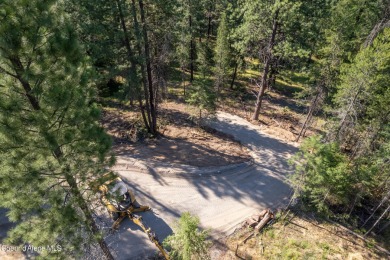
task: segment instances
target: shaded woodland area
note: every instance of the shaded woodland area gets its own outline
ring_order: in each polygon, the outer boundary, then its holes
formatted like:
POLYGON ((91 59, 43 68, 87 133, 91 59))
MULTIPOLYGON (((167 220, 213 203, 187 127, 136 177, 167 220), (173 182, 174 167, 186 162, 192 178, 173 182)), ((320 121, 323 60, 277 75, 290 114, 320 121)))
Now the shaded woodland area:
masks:
POLYGON ((323 0, 303 1, 281 0, 105 0, 3 0, 0 5, 0 206, 9 209, 10 220, 20 223, 11 233, 8 241, 12 244, 34 241, 43 244, 55 241, 67 250, 53 253, 58 257, 69 255, 76 257, 99 246, 109 260, 112 256, 93 218, 93 210, 87 205, 96 198, 89 185, 91 180, 98 180, 115 161, 111 149, 112 140, 100 124, 101 110, 113 103, 129 108, 137 114, 137 133, 147 138, 158 138, 163 120, 161 105, 167 101, 188 105, 196 110, 193 127, 202 126, 202 119, 220 109, 238 108, 246 113, 253 124, 262 124, 262 115, 273 112, 263 103, 278 94, 278 102, 305 114, 294 134, 295 142, 301 142, 300 150, 291 161, 296 173, 289 179, 294 189, 294 200, 301 208, 345 224, 366 236, 390 241, 390 0, 323 0), (306 136, 317 120, 323 122, 316 135, 306 136))

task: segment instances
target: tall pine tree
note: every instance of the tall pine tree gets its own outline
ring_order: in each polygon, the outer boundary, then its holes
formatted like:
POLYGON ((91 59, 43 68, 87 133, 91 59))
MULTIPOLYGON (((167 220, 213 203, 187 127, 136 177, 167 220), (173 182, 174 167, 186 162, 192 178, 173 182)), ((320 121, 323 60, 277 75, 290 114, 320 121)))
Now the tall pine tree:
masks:
POLYGON ((211 113, 215 112, 216 106, 216 97, 215 92, 211 83, 209 79, 211 73, 212 63, 212 51, 207 42, 203 43, 199 43, 198 52, 197 64, 200 74, 199 78, 196 78, 189 91, 189 96, 186 101, 190 104, 196 106, 199 110, 199 125, 202 120, 202 112, 207 111, 211 113))
POLYGON ((223 13, 221 18, 220 23, 218 28, 217 37, 215 52, 215 84, 218 92, 225 84, 228 73, 229 66, 230 60, 230 52, 228 36, 229 36, 229 32, 227 22, 226 14, 223 13))
POLYGON ((46 254, 56 257, 76 257, 92 244, 98 244, 107 258, 112 259, 111 254, 93 218, 88 199, 92 196, 88 184, 90 179, 96 179, 105 172, 104 167, 113 162, 106 155, 110 147, 110 139, 98 124, 99 110, 94 102, 95 90, 88 84, 92 75, 81 47, 78 43, 72 27, 67 21, 60 2, 52 0, 36 0, 30 1, 16 0, 0 2, 0 170, 0 206, 9 209, 8 217, 19 224, 9 234, 8 242, 15 244, 29 243, 35 246, 60 245, 61 251, 42 251, 42 257, 46 254))

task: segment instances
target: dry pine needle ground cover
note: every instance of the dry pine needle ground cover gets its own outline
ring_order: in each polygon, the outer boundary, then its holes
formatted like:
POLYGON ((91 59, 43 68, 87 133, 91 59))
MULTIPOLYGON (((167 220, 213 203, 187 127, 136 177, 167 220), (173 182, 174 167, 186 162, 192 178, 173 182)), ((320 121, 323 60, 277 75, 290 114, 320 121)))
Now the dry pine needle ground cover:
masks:
POLYGON ((289 215, 287 218, 280 219, 272 225, 266 228, 259 234, 255 236, 243 243, 243 241, 251 231, 246 228, 238 230, 224 241, 225 247, 219 255, 218 259, 224 260, 235 259, 321 259, 359 260, 368 259, 388 259, 386 255, 375 249, 375 242, 371 240, 364 241, 349 233, 335 225, 328 223, 317 223, 313 220, 298 216, 289 215))
POLYGON ((146 137, 140 138, 139 127, 143 125, 137 112, 117 107, 106 107, 104 110, 102 124, 113 138, 114 142, 113 151, 118 155, 129 155, 135 158, 157 161, 168 163, 183 164, 200 167, 215 166, 220 166, 248 161, 250 158, 246 149, 238 142, 231 137, 215 131, 198 127, 194 121, 197 119, 191 120, 191 112, 187 111, 185 105, 172 102, 166 102, 161 105, 159 113, 159 131, 162 135, 155 139, 146 137))

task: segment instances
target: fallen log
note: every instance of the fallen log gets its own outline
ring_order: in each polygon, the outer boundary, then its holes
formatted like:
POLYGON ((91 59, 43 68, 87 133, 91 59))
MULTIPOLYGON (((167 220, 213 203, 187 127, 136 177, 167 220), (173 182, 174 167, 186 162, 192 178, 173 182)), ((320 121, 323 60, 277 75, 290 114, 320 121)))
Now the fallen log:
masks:
POLYGON ((257 214, 253 215, 252 216, 253 219, 257 221, 255 222, 259 222, 267 213, 268 212, 270 211, 266 209, 257 214))
POLYGON ((269 210, 268 211, 262 219, 255 227, 255 231, 260 232, 263 227, 272 219, 274 218, 274 217, 273 213, 269 210))
POLYGON ((270 210, 264 210, 259 213, 253 215, 249 218, 245 220, 244 225, 244 226, 255 227, 268 212, 270 210))
POLYGON ((250 218, 246 220, 244 225, 253 228, 258 224, 258 221, 255 220, 251 218, 250 218))
MULTIPOLYGON (((241 259, 245 259, 238 255, 238 249, 240 245, 244 244, 255 235, 256 232, 260 232, 263 227, 270 221, 274 218, 274 215, 271 210, 267 209, 262 211, 258 214, 253 215, 245 221, 243 226, 248 226, 253 228, 254 226, 254 230, 249 232, 249 235, 245 237, 245 239, 240 243, 236 244, 235 256, 241 259)), ((264 246, 262 246, 262 255, 264 252, 264 246)))

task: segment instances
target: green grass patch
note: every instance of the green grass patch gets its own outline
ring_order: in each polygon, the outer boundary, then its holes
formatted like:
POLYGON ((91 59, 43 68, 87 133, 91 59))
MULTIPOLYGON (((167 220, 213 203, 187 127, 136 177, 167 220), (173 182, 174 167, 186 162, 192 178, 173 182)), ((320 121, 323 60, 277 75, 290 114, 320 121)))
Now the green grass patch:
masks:
POLYGON ((257 70, 251 69, 247 69, 243 72, 239 74, 241 75, 239 75, 241 79, 247 81, 251 79, 259 79, 261 76, 260 72, 257 70))
POLYGON ((283 80, 284 79, 278 79, 277 77, 276 82, 274 89, 281 94, 288 97, 295 97, 295 95, 303 91, 303 87, 296 85, 289 84, 288 82, 283 80))

